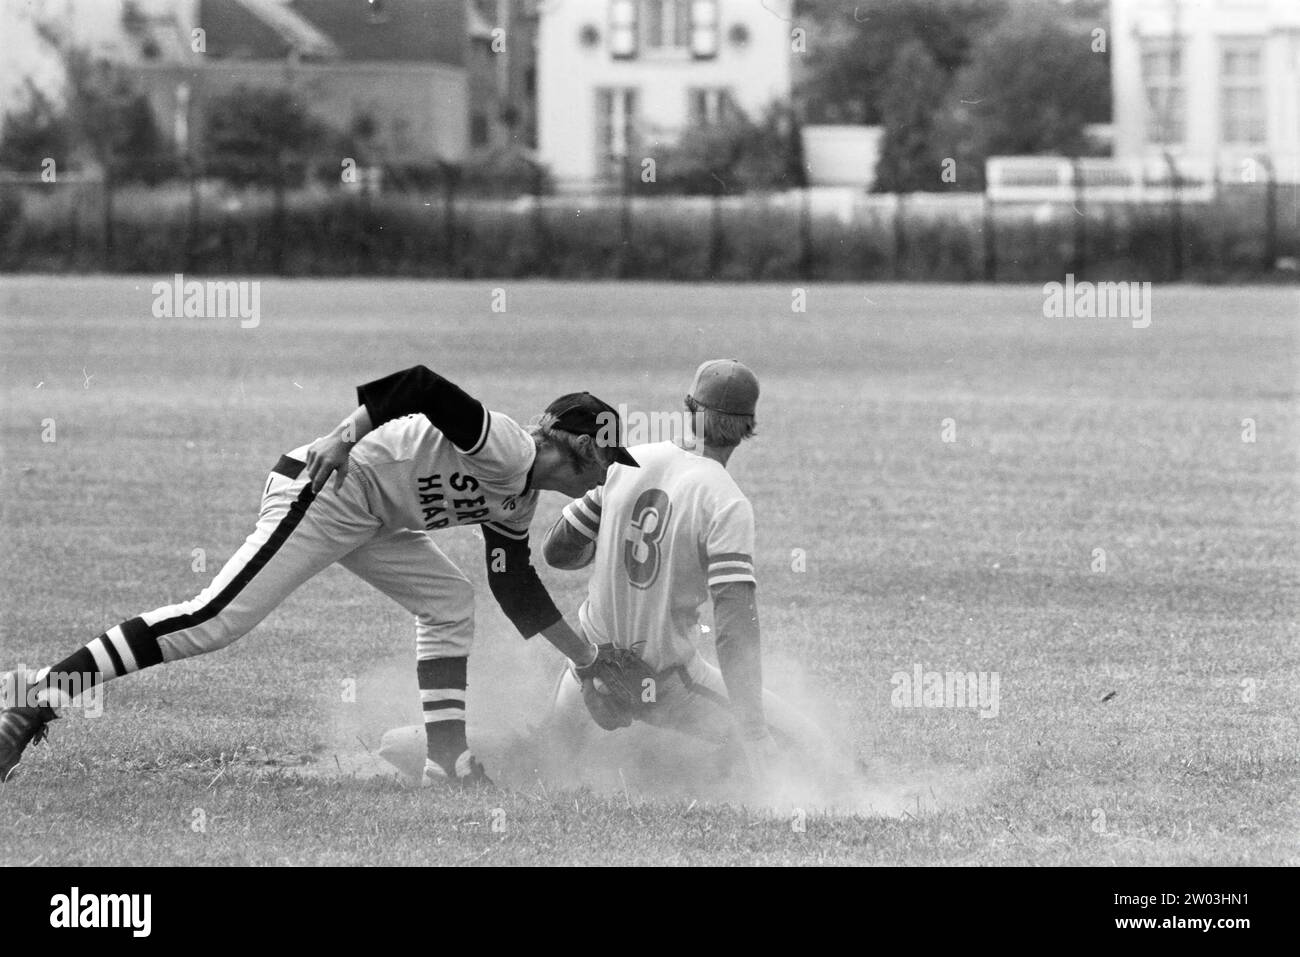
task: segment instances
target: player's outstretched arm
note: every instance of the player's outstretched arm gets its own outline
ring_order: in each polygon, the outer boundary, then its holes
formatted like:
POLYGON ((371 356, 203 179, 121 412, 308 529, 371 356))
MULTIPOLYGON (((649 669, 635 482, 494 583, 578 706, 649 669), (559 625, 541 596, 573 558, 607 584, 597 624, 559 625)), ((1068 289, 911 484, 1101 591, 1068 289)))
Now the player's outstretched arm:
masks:
POLYGON ((596 646, 571 628, 562 617, 555 623, 540 632, 554 647, 580 668, 587 667, 596 661, 599 652, 596 646))
POLYGON ((506 534, 489 523, 482 526, 488 572, 489 587, 503 611, 525 638, 540 633, 563 654, 580 667, 588 665, 595 659, 597 652, 595 645, 574 631, 563 618, 531 563, 531 552, 526 535, 521 538, 514 537, 517 533, 506 534))

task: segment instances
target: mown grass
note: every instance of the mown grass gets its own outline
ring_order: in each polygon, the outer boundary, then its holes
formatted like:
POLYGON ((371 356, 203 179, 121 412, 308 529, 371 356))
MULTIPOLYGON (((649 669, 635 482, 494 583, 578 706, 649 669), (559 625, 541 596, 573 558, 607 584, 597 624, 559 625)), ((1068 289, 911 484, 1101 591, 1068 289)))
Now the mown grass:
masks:
MULTIPOLYGON (((845 736, 880 784, 916 785, 935 797, 906 813, 827 815, 809 806, 800 832, 791 807, 736 808, 636 779, 617 789, 567 790, 517 772, 512 789, 463 795, 421 794, 389 782, 327 773, 334 754, 374 745, 374 731, 414 719, 413 691, 382 676, 411 670, 408 616, 338 569, 307 585, 252 635, 227 651, 114 684, 102 719, 70 715, 0 793, 0 863, 469 863, 1296 864, 1299 646, 1296 627, 1297 299, 1294 290, 1156 287, 1152 327, 1138 331, 1122 320, 1044 320, 1039 287, 809 286, 807 313, 791 313, 791 287, 504 283, 506 313, 491 312, 493 284, 264 281, 260 326, 243 331, 236 320, 154 320, 149 277, 7 279, 0 287, 2 506, 0 664, 45 664, 125 617, 194 594, 250 529, 266 470, 280 453, 329 428, 353 403, 351 385, 418 361, 446 373, 496 408, 525 419, 559 393, 584 388, 638 410, 675 410, 700 358, 735 354, 761 376, 760 438, 739 451, 731 468, 757 507, 761 615, 771 680, 837 704, 845 736), (892 675, 928 669, 999 672, 1000 713, 891 707, 892 675), (340 681, 359 680, 361 718, 341 716, 340 681), (42 442, 43 420, 55 420, 57 441, 42 442), (1242 441, 1243 419, 1254 420, 1256 441, 1242 441), (194 572, 194 549, 205 549, 206 571, 194 572)), ((478 585, 480 634, 470 704, 487 721, 514 727, 538 719, 555 657, 513 635, 484 588, 479 543, 456 533, 441 543, 478 585)), ((542 570, 563 608, 577 608, 584 576, 542 570)), ((547 496, 539 524, 563 503, 547 496)))

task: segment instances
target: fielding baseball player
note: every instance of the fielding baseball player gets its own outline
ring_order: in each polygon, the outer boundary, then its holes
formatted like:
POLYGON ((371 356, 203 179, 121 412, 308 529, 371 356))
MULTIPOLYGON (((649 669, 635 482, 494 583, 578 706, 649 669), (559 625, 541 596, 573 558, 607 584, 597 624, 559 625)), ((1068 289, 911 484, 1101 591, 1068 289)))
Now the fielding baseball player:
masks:
POLYGON ((486 774, 467 746, 465 730, 466 674, 473 633, 473 591, 468 579, 435 544, 431 533, 454 526, 477 525, 482 528, 491 590, 499 605, 525 638, 540 632, 575 663, 602 670, 595 647, 567 626, 530 562, 529 529, 540 490, 555 490, 573 498, 599 485, 612 462, 635 467, 635 460, 607 436, 614 409, 588 393, 567 394, 549 405, 536 426, 526 429, 501 413, 491 411, 443 377, 419 365, 358 387, 359 407, 330 434, 282 456, 266 480, 257 527, 204 591, 191 600, 151 611, 118 624, 60 662, 19 679, 26 686, 17 706, 0 712, 0 781, 8 777, 27 745, 44 737, 57 707, 70 704, 67 689, 98 684, 152 666, 219 650, 248 633, 299 586, 334 562, 343 566, 415 614, 417 672, 427 740, 424 785, 484 782, 486 774))
POLYGON ((612 676, 580 667, 563 674, 555 696, 551 726, 560 739, 579 749, 593 721, 606 731, 628 726, 636 719, 726 745, 739 741, 756 777, 763 778, 774 756, 795 747, 810 756, 825 753, 824 737, 815 724, 763 688, 753 555, 755 536, 753 508, 725 468, 738 443, 753 435, 759 387, 755 374, 736 360, 713 360, 700 365, 686 400, 700 451, 687 450, 667 441, 633 448, 639 469, 612 468, 605 482, 568 505, 547 535, 542 553, 550 565, 569 570, 593 564, 587 598, 578 612, 582 630, 618 668, 612 676), (712 598, 719 669, 705 661, 694 646, 699 605, 712 598))

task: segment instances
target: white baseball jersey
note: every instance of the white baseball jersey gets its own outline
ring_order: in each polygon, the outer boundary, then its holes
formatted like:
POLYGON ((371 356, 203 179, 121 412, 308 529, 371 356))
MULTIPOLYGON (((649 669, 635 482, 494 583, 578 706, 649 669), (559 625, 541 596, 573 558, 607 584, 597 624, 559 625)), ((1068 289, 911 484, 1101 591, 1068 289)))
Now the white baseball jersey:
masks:
POLYGON ((562 515, 570 525, 597 544, 587 597, 578 615, 590 640, 629 648, 644 641, 640 654, 653 668, 662 669, 690 661, 696 654, 693 639, 698 629, 698 609, 709 597, 708 587, 728 582, 755 582, 753 563, 755 533, 752 507, 723 465, 665 442, 630 449, 641 467, 611 466, 606 483, 567 505, 562 515))
MULTIPOLYGON (((521 495, 535 458, 535 443, 527 431, 512 419, 498 412, 487 412, 479 440, 464 452, 422 414, 407 415, 390 421, 363 437, 352 450, 353 468, 360 473, 370 511, 385 527, 433 531, 455 526, 488 523, 498 531, 515 539, 526 538, 539 496, 535 489, 521 495)), ((289 453, 295 458, 304 460, 307 446, 289 453)))

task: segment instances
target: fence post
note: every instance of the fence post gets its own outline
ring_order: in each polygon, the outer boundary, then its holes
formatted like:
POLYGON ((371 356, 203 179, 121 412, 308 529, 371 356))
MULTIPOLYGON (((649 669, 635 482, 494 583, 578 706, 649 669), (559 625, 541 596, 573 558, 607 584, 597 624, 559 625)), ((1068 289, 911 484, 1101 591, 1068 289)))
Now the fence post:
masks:
POLYGON ((632 220, 632 168, 630 156, 623 156, 622 161, 622 172, 620 198, 620 252, 617 265, 619 278, 626 278, 631 274, 630 265, 633 221, 632 220))
POLYGON ((1259 159, 1267 177, 1265 196, 1265 219, 1264 268, 1265 272, 1272 271, 1277 261, 1277 210, 1276 206, 1277 182, 1274 166, 1270 157, 1266 154, 1260 154, 1259 159))
POLYGON ((1165 151, 1164 158, 1170 170, 1171 222, 1171 262, 1174 281, 1182 280, 1183 275, 1183 240, 1181 198, 1181 182, 1175 159, 1171 153, 1165 151))
POLYGON ((903 221, 904 205, 904 193, 895 193, 893 228, 894 247, 893 252, 893 270, 895 279, 903 279, 902 258, 905 246, 905 233, 903 221))
POLYGON ((446 249, 448 276, 456 276, 457 253, 455 211, 455 174, 454 169, 450 163, 443 163, 444 212, 444 242, 446 249))
POLYGON ((806 281, 812 279, 813 267, 812 224, 811 199, 808 187, 804 185, 800 190, 800 251, 798 269, 800 279, 806 281))
MULTIPOLYGON (((83 204, 75 201, 68 203, 69 227, 69 240, 66 259, 64 265, 64 270, 72 270, 76 265, 77 256, 81 235, 81 215, 80 210, 83 204)), ((89 193, 90 183, 86 183, 82 188, 89 193)), ((87 208, 93 208, 89 202, 86 202, 87 208)), ((103 186, 102 180, 99 184, 102 192, 103 186)), ((80 194, 81 189, 75 191, 80 194)))
POLYGON ((536 271, 544 275, 549 275, 549 255, 550 245, 547 239, 543 199, 544 189, 544 168, 540 165, 534 165, 532 169, 533 217, 533 229, 537 260, 536 271))
POLYGON ((186 152, 185 162, 189 191, 189 200, 186 235, 185 271, 190 272, 196 271, 198 263, 198 254, 201 202, 200 185, 196 161, 193 154, 186 152))
POLYGON ((1229 243, 1227 223, 1226 192, 1222 179, 1222 173, 1219 156, 1215 156, 1211 161, 1213 194, 1215 207, 1215 216, 1219 229, 1215 246, 1216 268, 1225 274, 1228 270, 1229 243))
POLYGON ((986 282, 996 282, 997 276, 995 217, 994 201, 989 187, 986 182, 984 194, 983 218, 984 258, 984 278, 986 282))
POLYGON ((277 152, 275 164, 275 175, 273 187, 272 234, 272 251, 271 272, 276 275, 282 274, 283 268, 284 251, 286 244, 285 230, 286 182, 286 160, 284 152, 277 152))
POLYGON ((714 182, 711 191, 711 228, 709 262, 709 278, 716 281, 721 268, 723 237, 722 210, 721 200, 722 194, 721 186, 715 173, 714 182))
POLYGON ((1077 281, 1084 279, 1087 264, 1087 211, 1085 201, 1085 191, 1080 158, 1071 156, 1072 179, 1075 219, 1074 240, 1073 271, 1077 281))
POLYGON ((102 271, 112 272, 112 259, 114 244, 114 231, 113 226, 114 212, 113 169, 111 160, 106 160, 104 164, 103 181, 103 213, 104 217, 103 228, 102 271))

